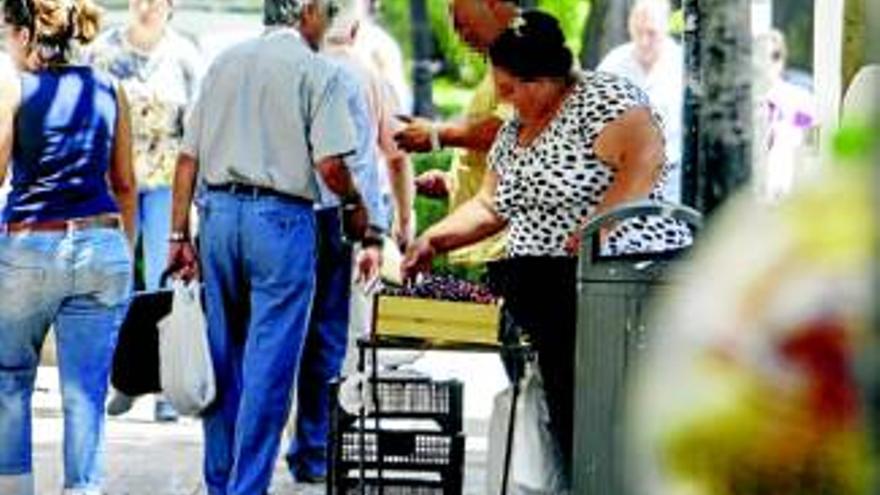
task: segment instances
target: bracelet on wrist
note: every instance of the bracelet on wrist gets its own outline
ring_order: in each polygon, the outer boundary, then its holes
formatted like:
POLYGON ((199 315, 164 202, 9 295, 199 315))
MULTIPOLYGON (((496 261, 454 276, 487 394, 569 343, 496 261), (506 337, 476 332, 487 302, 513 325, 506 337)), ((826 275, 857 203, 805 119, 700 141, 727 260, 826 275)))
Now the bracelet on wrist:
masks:
POLYGON ((432 151, 438 151, 442 148, 442 144, 440 138, 440 126, 436 124, 431 125, 429 134, 432 151))
POLYGON ((188 234, 184 232, 180 231, 172 231, 169 237, 169 242, 173 243, 188 242, 190 239, 188 234))

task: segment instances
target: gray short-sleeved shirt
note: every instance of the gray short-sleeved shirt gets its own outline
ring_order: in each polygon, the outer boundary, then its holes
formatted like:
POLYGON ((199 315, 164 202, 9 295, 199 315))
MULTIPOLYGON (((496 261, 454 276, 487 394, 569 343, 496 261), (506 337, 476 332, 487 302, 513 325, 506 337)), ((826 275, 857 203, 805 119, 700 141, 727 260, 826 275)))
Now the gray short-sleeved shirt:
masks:
POLYGON ((355 136, 347 109, 346 96, 339 83, 340 72, 337 66, 311 50, 297 32, 290 29, 277 29, 258 38, 241 43, 221 54, 208 70, 185 130, 183 151, 198 159, 201 178, 209 185, 236 183, 260 186, 310 200, 316 199, 315 164, 329 156, 350 154, 356 147, 355 136))

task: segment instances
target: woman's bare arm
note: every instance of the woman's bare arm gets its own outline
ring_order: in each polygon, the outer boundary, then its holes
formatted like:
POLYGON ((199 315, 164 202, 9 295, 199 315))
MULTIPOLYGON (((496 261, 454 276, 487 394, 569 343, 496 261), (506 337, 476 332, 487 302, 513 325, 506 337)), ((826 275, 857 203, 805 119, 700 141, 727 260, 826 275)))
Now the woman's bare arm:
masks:
POLYGON ((135 219, 137 204, 137 186, 132 160, 131 128, 129 107, 126 95, 121 86, 117 86, 117 104, 118 112, 110 168, 108 175, 111 188, 121 214, 125 231, 133 247, 135 239, 135 219))
POLYGON ((11 156, 14 139, 14 120, 21 98, 21 90, 18 78, 14 73, 4 74, 0 83, 0 185, 5 181, 11 156))

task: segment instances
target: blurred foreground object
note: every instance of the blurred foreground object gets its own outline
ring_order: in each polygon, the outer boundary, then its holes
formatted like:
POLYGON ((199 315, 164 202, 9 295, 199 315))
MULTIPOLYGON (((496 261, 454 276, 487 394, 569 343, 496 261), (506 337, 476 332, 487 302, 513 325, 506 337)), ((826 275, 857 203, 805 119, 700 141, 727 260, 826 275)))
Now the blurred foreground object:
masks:
MULTIPOLYGON (((663 303, 651 356, 635 383, 631 429, 639 494, 733 495, 868 494, 874 462, 870 455, 864 403, 855 370, 864 349, 871 349, 871 257, 876 234, 871 215, 870 178, 868 166, 840 167, 821 187, 797 192, 774 209, 760 208, 744 194, 720 215, 685 276, 686 281, 663 303)), ((847 157, 848 162, 870 163, 865 152, 859 158, 847 157)))

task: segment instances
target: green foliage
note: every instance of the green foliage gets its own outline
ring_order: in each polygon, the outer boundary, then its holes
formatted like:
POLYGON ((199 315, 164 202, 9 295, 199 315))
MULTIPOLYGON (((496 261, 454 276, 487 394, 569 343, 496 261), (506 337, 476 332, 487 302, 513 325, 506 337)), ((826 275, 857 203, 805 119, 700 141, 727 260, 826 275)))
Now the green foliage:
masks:
POLYGON ((434 80, 433 87, 433 94, 435 107, 440 117, 447 119, 456 117, 461 115, 472 97, 473 90, 463 86, 448 76, 443 76, 434 80))
POLYGON ((866 121, 850 121, 844 123, 837 132, 833 141, 833 148, 835 157, 839 158, 846 162, 870 163, 869 159, 876 148, 880 131, 877 127, 866 121))
POLYGON ((568 46, 575 53, 575 59, 579 59, 582 48, 582 34, 589 14, 590 6, 589 0, 540 0, 538 3, 538 8, 552 15, 558 19, 567 41, 568 46))
POLYGON ((449 5, 449 0, 428 0, 428 6, 431 26, 437 45, 437 49, 442 55, 446 63, 444 68, 444 72, 467 86, 475 86, 483 77, 487 68, 484 56, 474 51, 465 43, 456 34, 450 14, 449 5))
MULTIPOLYGON (((434 199, 417 196, 415 203, 417 225, 420 233, 447 215, 447 201, 434 199)), ((451 151, 445 150, 432 153, 416 154, 412 155, 414 170, 416 176, 429 170, 448 170, 452 161, 453 155, 451 151)))

